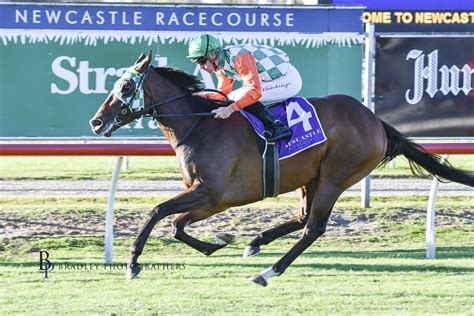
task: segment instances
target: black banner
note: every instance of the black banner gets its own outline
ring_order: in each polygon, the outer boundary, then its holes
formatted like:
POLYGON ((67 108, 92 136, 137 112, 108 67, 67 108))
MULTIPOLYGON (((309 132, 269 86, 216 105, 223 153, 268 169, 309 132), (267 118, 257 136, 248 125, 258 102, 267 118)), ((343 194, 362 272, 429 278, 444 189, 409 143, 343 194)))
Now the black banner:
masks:
POLYGON ((375 109, 377 116, 409 136, 426 137, 474 137, 474 37, 468 37, 440 38, 436 37, 420 38, 379 38, 377 40, 375 82, 375 109))

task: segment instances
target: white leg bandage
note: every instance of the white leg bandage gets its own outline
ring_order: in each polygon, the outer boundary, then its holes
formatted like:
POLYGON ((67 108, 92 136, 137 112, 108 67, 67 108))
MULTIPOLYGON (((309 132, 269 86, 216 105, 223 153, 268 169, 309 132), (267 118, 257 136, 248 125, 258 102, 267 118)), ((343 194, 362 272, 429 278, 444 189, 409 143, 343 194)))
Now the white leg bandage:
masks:
POLYGON ((272 267, 269 268, 259 273, 265 280, 268 283, 269 278, 274 276, 278 276, 279 275, 278 273, 274 271, 272 267))

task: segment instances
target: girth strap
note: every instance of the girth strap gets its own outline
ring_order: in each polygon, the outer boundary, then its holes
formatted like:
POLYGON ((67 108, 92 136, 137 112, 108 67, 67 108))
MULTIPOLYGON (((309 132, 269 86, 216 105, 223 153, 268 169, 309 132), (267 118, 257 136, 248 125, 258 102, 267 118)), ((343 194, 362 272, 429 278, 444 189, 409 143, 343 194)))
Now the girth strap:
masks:
POLYGON ((267 149, 262 159, 263 166, 262 170, 263 186, 263 198, 270 197, 274 197, 279 194, 280 182, 280 170, 278 148, 277 144, 273 142, 267 142, 267 149))

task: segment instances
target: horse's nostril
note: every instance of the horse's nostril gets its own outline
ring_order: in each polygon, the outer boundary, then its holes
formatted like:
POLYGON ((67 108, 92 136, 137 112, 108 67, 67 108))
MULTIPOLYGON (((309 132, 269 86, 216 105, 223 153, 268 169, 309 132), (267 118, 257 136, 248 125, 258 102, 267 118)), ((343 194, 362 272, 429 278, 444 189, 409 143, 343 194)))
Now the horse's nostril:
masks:
POLYGON ((90 122, 90 124, 94 127, 98 127, 102 125, 103 124, 101 120, 97 119, 92 119, 90 122))

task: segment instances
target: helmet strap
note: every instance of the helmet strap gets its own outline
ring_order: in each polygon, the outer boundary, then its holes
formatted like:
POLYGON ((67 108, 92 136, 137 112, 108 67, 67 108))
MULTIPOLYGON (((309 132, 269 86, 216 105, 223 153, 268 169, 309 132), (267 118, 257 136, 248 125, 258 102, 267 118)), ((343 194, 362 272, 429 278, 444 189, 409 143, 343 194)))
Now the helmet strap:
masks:
POLYGON ((205 53, 204 57, 207 57, 209 45, 209 36, 210 35, 206 34, 206 40, 207 40, 205 53))

